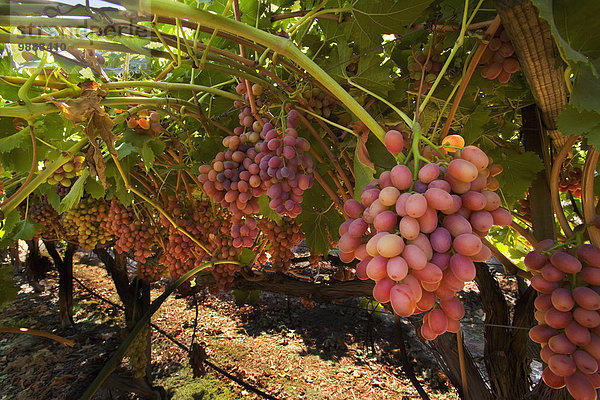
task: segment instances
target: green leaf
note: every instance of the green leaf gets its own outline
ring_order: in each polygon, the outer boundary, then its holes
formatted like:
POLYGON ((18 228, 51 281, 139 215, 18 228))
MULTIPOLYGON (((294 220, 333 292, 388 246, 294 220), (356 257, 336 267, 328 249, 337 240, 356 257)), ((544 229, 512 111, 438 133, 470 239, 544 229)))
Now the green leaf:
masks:
POLYGON ((515 201, 523 197, 523 195, 530 187, 533 180, 538 172, 543 169, 543 165, 542 161, 538 155, 532 152, 519 153, 505 148, 496 148, 489 151, 489 155, 493 158, 495 162, 503 165, 503 172, 496 177, 500 185, 499 193, 510 208, 515 201))
POLYGON ((0 248, 4 248, 12 242, 12 240, 10 240, 11 234, 14 230, 17 224, 20 220, 20 214, 18 210, 14 210, 8 214, 3 222, 2 230, 0 228, 0 239, 2 239, 0 243, 0 248))
POLYGON ((16 231, 12 238, 14 240, 31 240, 39 231, 40 225, 28 220, 22 220, 17 223, 14 230, 16 231))
POLYGON ((359 146, 357 145, 355 152, 354 159, 355 184, 354 193, 354 198, 359 199, 363 189, 366 186, 374 179, 375 170, 360 161, 358 155, 358 150, 359 146))
POLYGON ((569 104, 566 107, 557 118, 558 127, 563 135, 577 135, 589 132, 593 128, 600 123, 600 114, 593 111, 580 110, 574 106, 569 104))
POLYGON ((331 200, 320 185, 316 184, 304 193, 303 212, 295 219, 302 224, 302 229, 306 237, 306 243, 313 254, 327 254, 331 246, 327 233, 328 231, 333 239, 337 238, 339 227, 344 220, 340 213, 333 206, 331 200))
POLYGON ((0 139, 0 153, 4 153, 12 151, 12 150, 20 147, 29 135, 29 128, 25 128, 20 131, 16 133, 6 137, 0 139))
POLYGON ((56 190, 56 186, 45 183, 36 188, 36 192, 43 196, 47 198, 49 204, 57 211, 58 211, 61 199, 56 190))
POLYGON ((578 64, 573 70, 575 77, 569 103, 580 110, 592 110, 600 113, 600 96, 597 95, 600 93, 600 79, 597 73, 593 72, 590 68, 578 64))
POLYGON ((243 306, 245 303, 249 295, 249 291, 247 291, 234 289, 231 291, 234 298, 235 304, 239 307, 243 306))
POLYGON ((94 199, 98 199, 103 198, 105 194, 105 190, 101 182, 94 177, 90 176, 89 176, 85 184, 85 192, 89 193, 94 199))
POLYGON ((82 198, 84 191, 84 184, 86 180, 89 175, 89 170, 85 169, 82 174, 73 185, 71 189, 67 195, 63 199, 60 204, 58 212, 61 214, 66 211, 72 208, 82 198))
POLYGON ((125 142, 126 143, 123 143, 117 148, 118 160, 121 160, 131 154, 133 154, 137 153, 136 147, 129 143, 125 142))
POLYGON ((155 155, 151 147, 146 143, 141 149, 141 155, 146 171, 149 171, 150 169, 153 165, 155 159, 155 155))
POLYGON ((10 264, 2 264, 0 267, 0 306, 3 306, 13 301, 16 297, 18 293, 18 289, 13 279, 14 271, 14 267, 10 264))
POLYGON ((251 249, 247 248, 243 248, 239 260, 242 264, 247 265, 249 265, 254 259, 255 258, 255 254, 251 249))
POLYGON ((403 34, 407 29, 421 14, 432 2, 432 0, 400 0, 396 1, 388 0, 358 0, 353 5, 353 18, 350 31, 354 40, 363 48, 371 43, 379 44, 381 41, 380 35, 384 34, 403 34))
POLYGON ((394 88, 390 83, 391 70, 388 64, 382 65, 383 60, 379 54, 374 53, 370 53, 365 56, 359 58, 357 74, 352 79, 355 83, 368 89, 383 97, 387 97, 388 92, 394 88))
POLYGON ((577 0, 532 0, 533 4, 539 9, 540 17, 544 19, 548 22, 557 45, 566 59, 575 64, 580 63, 592 67, 589 61, 590 58, 596 58, 600 56, 600 47, 597 41, 589 39, 596 37, 600 34, 597 24, 589 24, 590 15, 595 15, 600 12, 600 3, 577 0))
POLYGON ((269 206, 269 202, 270 202, 269 198, 266 194, 262 194, 258 199, 260 210, 261 215, 262 215, 276 222, 282 221, 281 220, 281 216, 277 214, 275 210, 272 210, 269 206))
POLYGON ((477 106, 470 115, 470 116, 463 128, 461 134, 465 140, 465 144, 469 145, 473 143, 483 134, 484 130, 483 128, 485 124, 489 122, 490 118, 490 113, 489 109, 485 109, 481 106, 477 106))

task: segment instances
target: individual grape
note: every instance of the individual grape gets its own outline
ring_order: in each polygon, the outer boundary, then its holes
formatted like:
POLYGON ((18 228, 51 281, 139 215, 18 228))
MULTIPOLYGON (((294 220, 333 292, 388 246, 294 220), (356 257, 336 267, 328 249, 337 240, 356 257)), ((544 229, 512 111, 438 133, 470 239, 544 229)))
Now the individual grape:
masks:
POLYGON ((448 166, 448 173, 453 177, 461 182, 469 183, 476 179, 478 175, 478 171, 476 166, 470 162, 466 160, 460 159, 453 159, 448 166))
POLYGON ((364 209, 364 207, 357 201, 353 199, 350 199, 344 203, 344 212, 351 218, 355 219, 360 217, 360 215, 364 209))
POLYGON ((597 394, 595 388, 586 376, 580 373, 574 373, 573 374, 565 375, 565 380, 566 386, 568 391, 574 399, 579 400, 597 400, 597 394))
POLYGON ((562 288, 558 288, 552 292, 551 296, 552 306, 559 311, 566 312, 571 310, 575 304, 573 297, 570 290, 562 288))
POLYGON ((458 149, 464 147, 465 143, 465 141, 463 137, 459 135, 447 135, 442 141, 442 145, 447 152, 452 153, 456 152, 458 149))
POLYGON ((482 243, 480 239, 475 234, 466 233, 458 236, 454 239, 453 244, 453 248, 460 254, 469 257, 471 257, 479 253, 482 247, 482 243))
POLYGON ((403 239, 399 236, 395 234, 387 234, 380 238, 377 244, 377 250, 380 255, 386 258, 392 258, 397 256, 403 252, 404 248, 404 243, 403 239))
POLYGON ((384 139, 385 145, 388 151, 393 154, 398 154, 402 152, 404 148, 404 140, 401 132, 395 130, 391 130, 386 133, 384 139))
POLYGON ((593 267, 600 268, 600 249, 590 244, 583 244, 577 248, 577 258, 586 264, 593 267))
POLYGON ((410 288, 405 284, 396 284, 390 291, 390 301, 394 312, 400 316, 407 317, 413 313, 416 306, 416 302, 413 297, 410 288))
POLYGON ((590 288, 586 287, 578 287, 573 290, 573 297, 578 305, 583 308, 587 310, 592 310, 592 311, 600 309, 600 294, 590 288))
POLYGON ((416 270, 423 269, 427 264, 427 258, 424 252, 417 246, 413 244, 409 244, 404 247, 404 251, 402 252, 402 256, 410 267, 416 270))
POLYGON ((548 346, 554 353, 559 354, 572 354, 576 349, 576 345, 569 340, 565 334, 559 334, 551 337, 548 341, 548 346))
POLYGON ((387 275, 393 280, 398 282, 403 280, 407 276, 409 269, 408 265, 404 259, 404 258, 398 256, 391 258, 387 261, 386 270, 387 268, 387 275))
POLYGON ((396 188, 400 190, 404 190, 408 189, 411 185, 413 181, 412 173, 408 167, 404 165, 397 165, 390 170, 390 176, 392 183, 396 188))
POLYGON ((554 389, 559 389, 564 387, 565 385, 565 381, 564 377, 555 374, 547 367, 543 370, 542 377, 542 378, 544 382, 548 386, 554 389))

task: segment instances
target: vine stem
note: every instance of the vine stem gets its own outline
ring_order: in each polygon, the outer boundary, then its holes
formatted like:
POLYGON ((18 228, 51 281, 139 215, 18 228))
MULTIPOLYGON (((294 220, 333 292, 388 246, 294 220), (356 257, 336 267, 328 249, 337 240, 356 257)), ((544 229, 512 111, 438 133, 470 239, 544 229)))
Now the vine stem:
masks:
POLYGON ((459 359, 459 364, 461 376, 461 383, 464 399, 469 400, 468 386, 466 368, 464 355, 462 331, 462 327, 460 327, 457 333, 457 347, 459 359))
MULTIPOLYGON (((205 51, 202 55, 200 62, 199 69, 203 70, 206 62, 207 55, 218 33, 218 29, 216 28, 212 33, 210 38, 206 46, 206 50, 205 51)), ((224 16, 227 14, 232 5, 233 1, 234 0, 228 0, 227 4, 226 5, 222 14, 224 16)))
POLYGON ((333 164, 337 172, 344 183, 349 194, 353 194, 353 186, 345 172, 343 170, 340 164, 329 148, 325 143, 318 133, 306 118, 305 116, 300 113, 298 113, 299 118, 302 124, 308 129, 311 134, 315 139, 320 144, 324 151, 327 156, 333 164))
POLYGON ((558 188, 560 177, 560 173, 563 162, 575 143, 580 138, 577 135, 569 136, 569 137, 555 158, 551 171, 550 178, 550 186, 553 208, 559 223, 566 236, 569 237, 573 234, 573 232, 566 217, 560 201, 560 194, 558 188))
POLYGON ((28 93, 32 85, 42 71, 47 59, 47 54, 48 53, 44 52, 42 58, 38 64, 38 65, 31 75, 21 87, 18 91, 18 96, 20 100, 26 103, 30 103, 28 93))
POLYGON ((90 400, 103 383, 119 364, 133 341, 143 328, 149 323, 151 318, 159 309, 169 296, 182 284, 190 278, 200 272, 215 265, 224 264, 232 264, 241 265, 239 261, 220 260, 218 261, 211 261, 203 263, 182 275, 178 280, 168 287, 165 290, 161 295, 152 302, 148 310, 137 322, 127 337, 104 366, 82 396, 80 400, 90 400))
POLYGON ((599 153, 592 147, 590 147, 587 153, 583 171, 581 186, 582 190, 581 200, 585 223, 588 224, 588 232, 591 243, 597 247, 600 247, 600 230, 593 225, 593 221, 596 215, 594 200, 595 200, 594 191, 594 176, 599 157, 599 153))
POLYGON ((439 84, 450 64, 457 52, 462 46, 464 42, 464 38, 468 25, 472 20, 483 2, 483 0, 480 0, 468 21, 467 19, 469 0, 465 0, 465 6, 460 33, 446 60, 434 82, 418 109, 419 113, 422 113, 425 107, 428 103, 433 93, 439 84))
POLYGON ((75 345, 75 341, 70 339, 63 338, 59 336, 46 332, 37 330, 33 330, 26 328, 17 328, 5 326, 0 326, 0 333, 13 333, 31 335, 36 336, 43 337, 54 340, 68 346, 72 347, 75 345))
POLYGON ((205 251, 208 255, 212 256, 212 252, 202 243, 192 235, 184 229, 178 225, 172 217, 158 204, 152 200, 147 196, 138 190, 134 186, 130 184, 129 180, 122 167, 118 159, 117 155, 111 153, 111 156, 120 175, 123 180, 125 188, 129 190, 141 198, 149 204, 154 208, 170 222, 174 228, 186 236, 205 251))
MULTIPOLYGON (((473 56, 466 72, 462 80, 459 88, 444 126, 441 136, 441 140, 448 134, 455 115, 470 80, 484 52, 487 48, 489 41, 481 41, 473 56)), ((486 31, 486 35, 488 38, 492 38, 499 27, 501 22, 499 16, 496 16, 491 24, 486 31)))
POLYGON ((537 242, 534 237, 532 232, 528 229, 524 228, 516 223, 515 221, 512 221, 510 227, 524 238, 527 240, 532 247, 536 247, 537 246, 537 242))
POLYGON ((62 166, 63 164, 71 159, 73 154, 80 150, 84 145, 88 143, 88 138, 85 137, 64 152, 54 161, 49 165, 27 184, 22 186, 19 193, 13 196, 3 204, 0 206, 0 210, 4 213, 5 216, 12 211, 26 198, 40 185, 46 181, 48 177, 52 176, 56 170, 62 166))
POLYGON ((335 127, 339 129, 347 132, 351 134, 356 135, 356 134, 353 130, 338 124, 334 122, 307 109, 303 107, 296 106, 295 108, 296 108, 314 117, 335 127))
MULTIPOLYGON (((385 133, 374 118, 345 90, 328 74, 298 48, 288 39, 268 33, 256 28, 222 16, 210 13, 182 3, 165 0, 152 0, 152 12, 164 16, 183 18, 217 29, 235 34, 239 36, 256 42, 273 50, 295 62, 316 80, 322 84, 367 126, 378 138, 383 144, 385 133)), ((135 0, 121 0, 116 2, 143 12, 147 11, 139 9, 139 2, 135 0)))
POLYGON ((177 90, 189 90, 199 92, 203 92, 221 96, 233 100, 243 100, 243 98, 239 95, 215 88, 207 86, 192 84, 165 82, 143 81, 119 81, 117 82, 111 82, 103 84, 102 86, 111 89, 134 87, 146 87, 159 89, 168 91, 177 90))

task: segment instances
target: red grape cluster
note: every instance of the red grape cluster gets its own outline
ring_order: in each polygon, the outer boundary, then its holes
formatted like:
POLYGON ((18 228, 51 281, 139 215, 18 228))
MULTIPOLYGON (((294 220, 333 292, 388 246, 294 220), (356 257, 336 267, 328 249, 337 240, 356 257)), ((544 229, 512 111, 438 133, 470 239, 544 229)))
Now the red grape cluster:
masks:
POLYGON ((232 224, 231 235, 233 238, 233 246, 237 248, 241 247, 245 247, 249 248, 253 246, 253 241, 258 235, 259 231, 255 217, 249 216, 242 218, 236 218, 235 215, 232 219, 232 224))
POLYGON ((239 136, 227 136, 223 142, 229 150, 218 153, 210 165, 199 166, 199 179, 205 192, 230 211, 236 219, 259 212, 258 199, 266 190, 271 200, 269 206, 281 215, 298 216, 302 210, 301 205, 303 192, 312 186, 314 163, 309 153, 310 144, 306 139, 298 137, 296 129, 299 124, 296 110, 290 111, 287 120, 287 128, 283 136, 266 120, 261 121, 263 127, 250 113, 249 108, 245 108, 240 114, 240 121, 243 126, 233 131, 239 136), (252 145, 252 140, 260 127, 259 140, 252 145), (245 132, 246 128, 252 128, 250 135, 245 132), (246 139, 244 144, 241 138, 243 134, 246 139))
POLYGON ((68 238, 74 238, 84 250, 90 250, 95 248, 98 244, 103 245, 112 239, 112 236, 103 226, 108 219, 109 206, 104 199, 94 199, 90 197, 85 197, 62 215, 62 225, 68 238))
POLYGON ((560 177, 559 190, 561 193, 565 193, 570 192, 573 196, 577 197, 581 197, 581 187, 582 171, 580 167, 575 167, 568 171, 563 171, 560 177))
MULTIPOLYGON (((167 266, 173 279, 177 279, 182 275, 207 259, 208 255, 202 248, 195 243, 186 235, 177 229, 163 216, 160 221, 168 230, 168 241, 162 257, 160 263, 167 266)), ((185 204, 180 204, 175 197, 169 196, 167 204, 165 208, 170 211, 175 220, 176 224, 195 238, 209 238, 211 232, 219 231, 214 217, 212 211, 210 203, 206 202, 195 202, 189 205, 185 204)))
POLYGON ((63 229, 60 223, 59 213, 49 204, 46 197, 41 197, 38 202, 30 203, 28 216, 33 222, 41 225, 42 227, 39 233, 40 238, 46 240, 60 240, 63 236, 63 229))
POLYGON ((168 271, 167 267, 156 260, 147 260, 143 263, 137 262, 137 269, 136 273, 139 278, 145 281, 150 283, 154 282, 159 281, 162 277, 167 275, 168 271))
MULTIPOLYGON (((211 204, 206 201, 197 201, 189 205, 179 203, 175 197, 169 197, 166 209, 170 210, 178 226, 183 228, 194 237, 203 239, 209 251, 213 253, 212 258, 186 235, 172 226, 166 218, 161 219, 163 225, 169 229, 168 242, 159 263, 167 266, 173 279, 177 279, 186 272, 203 263, 210 260, 237 260, 242 252, 233 245, 234 240, 230 233, 232 229, 231 216, 224 210, 213 211, 211 204)), ((227 290, 233 281, 233 277, 239 266, 235 264, 220 264, 212 267, 211 271, 216 280, 218 290, 227 290)))
POLYGON ((492 80, 496 79, 501 83, 506 83, 510 80, 511 74, 516 73, 520 67, 519 61, 514 56, 514 48, 506 31, 500 26, 495 35, 490 41, 479 62, 481 65, 485 65, 481 71, 481 77, 492 80))
POLYGON ((72 183, 72 179, 81 175, 83 171, 84 167, 84 156, 78 155, 80 156, 75 156, 72 160, 67 162, 60 167, 48 178, 46 182, 51 185, 61 185, 65 187, 70 187, 72 183))
POLYGON ((441 54, 444 49, 440 43, 432 47, 430 53, 428 45, 422 50, 414 51, 412 55, 408 57, 408 63, 407 67, 411 77, 414 81, 413 88, 417 90, 419 89, 423 70, 425 70, 425 75, 423 85, 423 91, 426 92, 432 87, 443 66, 443 59, 441 54), (427 58, 429 53, 429 61, 427 58))
POLYGON ((160 133, 164 131, 164 129, 160 122, 161 118, 160 114, 156 112, 152 112, 148 115, 148 110, 142 110, 138 112, 138 118, 131 116, 127 121, 127 125, 130 129, 134 129, 137 133, 146 135, 155 136, 160 133))
POLYGON ((304 236, 301 228, 301 224, 297 222, 293 219, 288 217, 284 217, 278 222, 267 219, 260 220, 260 228, 264 235, 270 246, 266 251, 270 256, 270 260, 274 269, 278 271, 287 271, 291 264, 291 260, 294 256, 293 249, 303 240, 304 236))
MULTIPOLYGON (((244 100, 249 100, 249 96, 248 96, 246 83, 243 81, 236 86, 236 92, 241 95, 243 95, 244 100)), ((251 87, 252 94, 256 97, 256 96, 260 96, 263 94, 264 90, 263 86, 255 82, 251 87)), ((263 107, 265 98, 256 98, 255 102, 258 107, 263 107)), ((233 102, 236 108, 240 108, 244 107, 244 102, 237 100, 233 102)))
MULTIPOLYGON (((329 118, 336 105, 335 99, 330 96, 319 88, 317 87, 312 88, 308 87, 302 94, 302 97, 313 110, 316 115, 322 116, 326 118, 329 118)), ((311 120, 315 118, 314 116, 308 114, 307 118, 311 120)))
MULTIPOLYGON (((493 225, 507 226, 512 222, 511 214, 500 206, 500 198, 494 191, 486 190, 489 157, 476 146, 467 146, 458 151, 450 162, 420 164, 417 180, 413 180, 413 174, 406 165, 397 165, 366 186, 362 192, 360 202, 350 199, 343 206, 349 218, 338 228, 341 236, 339 241, 340 259, 346 263, 359 258, 356 274, 361 279, 372 278, 376 283, 373 292, 375 300, 384 303, 390 301, 393 309, 400 317, 430 311, 424 316, 421 334, 428 341, 447 331, 456 332, 460 327, 459 321, 464 315, 463 305, 456 296, 465 283, 474 279, 476 272, 474 261, 486 261, 492 253, 481 241, 493 225)), ((401 153, 403 146, 402 134, 391 130, 386 136, 386 147, 393 153, 401 153)))
POLYGON ((528 192, 526 196, 524 199, 519 199, 518 204, 519 202, 519 211, 522 216, 526 219, 530 221, 531 219, 531 212, 530 195, 528 192))
POLYGON ((533 274, 531 284, 540 294, 535 301, 537 325, 530 330, 529 335, 533 341, 542 345, 540 356, 547 365, 541 377, 548 386, 557 389, 565 386, 575 400, 597 399, 595 389, 600 388, 600 377, 598 373, 600 361, 600 249, 590 244, 585 244, 569 249, 556 244, 551 240, 546 240, 539 243, 534 250, 526 256, 524 262, 533 274))
POLYGON ((138 218, 131 207, 126 207, 117 200, 113 199, 110 205, 108 219, 104 221, 103 226, 116 240, 114 246, 115 250, 119 253, 125 253, 130 252, 133 248, 133 259, 139 263, 145 263, 147 258, 154 254, 153 248, 155 244, 156 236, 156 231, 149 220, 142 220, 138 218))
POLYGON ((280 215, 286 215, 294 218, 300 214, 302 210, 300 204, 303 199, 303 192, 313 186, 313 180, 314 162, 309 153, 311 144, 305 139, 298 136, 297 128, 299 124, 297 111, 291 109, 287 118, 285 131, 282 138, 272 125, 268 123, 263 126, 264 141, 259 146, 260 152, 255 159, 260 168, 260 176, 267 186, 267 194, 271 199, 269 206, 280 215))

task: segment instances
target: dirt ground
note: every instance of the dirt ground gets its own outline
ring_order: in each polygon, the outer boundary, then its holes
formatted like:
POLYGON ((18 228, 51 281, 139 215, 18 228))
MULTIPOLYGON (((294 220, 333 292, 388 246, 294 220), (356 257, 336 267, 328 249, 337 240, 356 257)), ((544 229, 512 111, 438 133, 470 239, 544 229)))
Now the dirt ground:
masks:
MULTIPOLYGON (((261 292, 257 304, 238 307, 230 295, 215 296, 207 294, 198 297, 199 302, 196 341, 205 343, 210 361, 243 380, 280 399, 420 399, 419 395, 402 371, 397 333, 393 318, 388 314, 372 315, 364 309, 358 299, 347 300, 338 304, 316 304, 307 306, 299 299, 261 292)), ((119 310, 95 298, 76 284, 74 297, 76 328, 65 330, 60 329, 57 300, 57 274, 53 272, 44 282, 45 290, 38 294, 18 275, 19 294, 16 300, 0 310, 0 325, 44 330, 75 341, 75 346, 71 348, 47 339, 25 335, 5 334, 0 335, 0 399, 77 399, 119 345, 123 316, 119 310)), ((212 370, 201 378, 193 378, 186 353, 165 337, 154 331, 152 335, 153 383, 163 387, 171 399, 253 399, 261 398, 212 370)), ((426 349, 415 337, 411 326, 405 323, 403 331, 408 340, 408 351, 415 364, 417 376, 431 399, 458 399, 457 395, 426 349)), ((195 314, 194 300, 171 296, 152 319, 154 323, 185 345, 190 344, 195 314)), ((84 284, 111 301, 119 303, 113 284, 102 265, 85 256, 84 264, 76 263, 74 273, 84 284)), ((96 394, 96 399, 134 399, 133 395, 104 388, 96 394)), ((162 293, 161 285, 155 285, 153 298, 162 293)))

